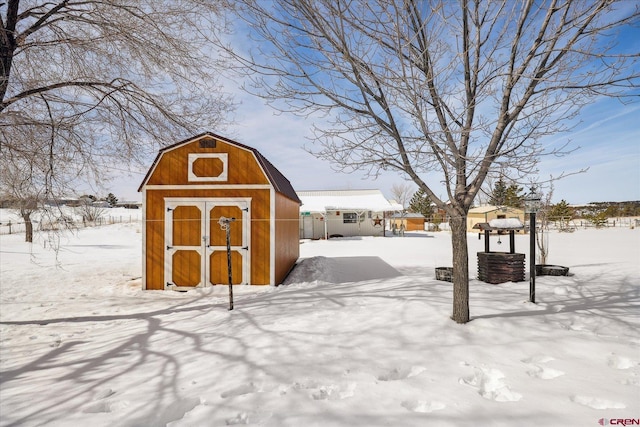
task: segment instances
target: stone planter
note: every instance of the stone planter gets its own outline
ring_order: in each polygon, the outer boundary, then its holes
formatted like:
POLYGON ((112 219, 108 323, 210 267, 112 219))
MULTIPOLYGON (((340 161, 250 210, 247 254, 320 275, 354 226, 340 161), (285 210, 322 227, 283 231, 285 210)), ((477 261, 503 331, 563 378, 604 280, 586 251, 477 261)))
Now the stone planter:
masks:
POLYGON ((452 282, 453 280, 452 275, 453 277, 453 268, 451 267, 437 267, 435 268, 436 278, 438 280, 452 282))
POLYGON ((557 265, 537 264, 535 267, 536 272, 536 276, 567 276, 569 272, 569 268, 567 267, 557 265))

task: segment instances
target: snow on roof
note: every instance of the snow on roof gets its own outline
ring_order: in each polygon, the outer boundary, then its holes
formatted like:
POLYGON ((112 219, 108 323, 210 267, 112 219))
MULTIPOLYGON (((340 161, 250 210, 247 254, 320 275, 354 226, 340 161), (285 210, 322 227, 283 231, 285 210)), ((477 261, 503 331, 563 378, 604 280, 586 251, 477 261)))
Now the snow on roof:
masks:
POLYGON ((523 228, 523 225, 518 218, 504 218, 502 219, 493 219, 489 221, 489 225, 494 228, 503 229, 512 229, 523 228))
POLYGON ((401 213, 397 213, 391 216, 391 218, 396 219, 405 218, 403 219, 410 218, 414 218, 425 219, 424 215, 423 215, 419 213, 403 212, 401 213))
POLYGON ((296 193, 302 202, 301 211, 314 212, 324 212, 328 210, 368 210, 380 212, 387 211, 398 211, 404 208, 396 203, 390 203, 379 190, 331 190, 327 191, 300 191, 296 193))

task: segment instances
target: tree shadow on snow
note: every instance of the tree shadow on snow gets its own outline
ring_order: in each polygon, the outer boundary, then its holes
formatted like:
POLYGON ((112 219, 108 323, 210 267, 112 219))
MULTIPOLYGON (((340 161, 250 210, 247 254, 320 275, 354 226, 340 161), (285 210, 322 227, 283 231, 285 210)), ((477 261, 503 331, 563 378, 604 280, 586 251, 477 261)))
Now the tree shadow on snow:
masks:
POLYGON ((288 285, 294 283, 320 281, 334 284, 365 281, 370 280, 394 278, 402 275, 399 271, 384 261, 380 257, 370 256, 356 256, 354 257, 316 257, 304 259, 298 262, 293 270, 285 280, 283 284, 288 285))
MULTIPOLYGON (((371 347, 367 343, 371 337, 385 346, 373 347, 381 360, 389 360, 400 351, 428 351, 409 334, 402 334, 402 328, 411 322, 421 322, 409 316, 421 310, 449 310, 451 299, 450 282, 435 281, 433 268, 396 270, 379 257, 310 258, 306 266, 318 270, 307 278, 326 283, 295 283, 263 293, 237 295, 234 311, 228 311, 226 298, 202 294, 189 296, 163 309, 116 315, 77 316, 36 321, 0 322, 3 326, 42 325, 42 335, 55 332, 66 322, 76 327, 85 322, 100 322, 90 326, 80 340, 68 340, 58 347, 39 354, 22 366, 0 372, 0 379, 4 387, 18 381, 40 381, 49 388, 32 397, 28 408, 5 419, 5 425, 54 424, 74 413, 106 413, 116 426, 163 426, 180 419, 197 406, 211 417, 211 425, 223 425, 263 397, 267 411, 269 399, 289 398, 269 422, 275 426, 278 417, 298 411, 296 395, 318 400, 331 387, 348 394, 344 381, 323 384, 323 379, 342 378, 345 374, 335 360, 348 359, 350 367, 374 366, 369 374, 373 382, 382 368, 372 363, 371 347), (367 304, 382 310, 388 307, 396 316, 371 317, 371 310, 359 310, 367 304), (107 328, 124 328, 123 333, 100 333, 107 328), (126 400, 129 405, 111 406, 119 399, 126 400), (324 319, 333 318, 332 328, 325 327, 324 319), (106 390, 113 394, 99 400, 106 390)), ((546 309, 508 312, 477 316, 472 319, 529 317, 580 311, 611 318, 635 319, 640 302, 640 291, 634 278, 625 276, 609 289, 601 286, 590 288, 589 284, 612 280, 598 275, 587 277, 583 275, 563 279, 570 293, 554 294, 551 279, 540 280, 538 299, 546 309)), ((348 425, 349 413, 330 412, 330 407, 324 417, 336 424, 348 425)), ((394 413, 398 425, 418 424, 410 411, 394 413)), ((445 333, 450 324, 424 325, 425 333, 445 333)), ((491 298, 489 285, 481 295, 491 298)))
MULTIPOLYGON (((200 294, 164 309, 118 315, 76 316, 36 321, 1 322, 7 326, 42 325, 40 336, 56 332, 62 327, 79 327, 81 323, 88 323, 81 340, 66 340, 58 347, 36 355, 20 366, 0 372, 0 379, 4 387, 19 386, 18 381, 40 381, 44 387, 36 397, 29 394, 30 406, 4 419, 6 426, 56 423, 73 414, 103 413, 120 426, 162 426, 180 419, 205 399, 214 425, 224 424, 229 405, 241 402, 240 396, 258 391, 268 393, 268 386, 252 380, 264 376, 275 385, 311 393, 315 383, 293 383, 305 379, 295 378, 276 366, 280 363, 277 355, 283 355, 294 371, 300 372, 308 369, 310 357, 314 358, 314 374, 323 377, 333 373, 333 358, 321 353, 342 351, 329 343, 345 344, 340 334, 323 328, 321 321, 314 322, 317 306, 321 314, 344 317, 347 330, 351 327, 352 318, 359 315, 357 305, 389 301, 419 302, 431 298, 424 285, 406 277, 376 257, 353 257, 353 259, 331 260, 337 270, 349 264, 349 274, 342 277, 343 282, 328 287, 320 284, 278 288, 272 292, 238 295, 235 310, 229 312, 224 298, 215 297, 215 303, 211 303, 211 296, 200 294), (298 316, 298 324, 286 324, 287 315, 298 316), (344 280, 368 277, 366 284, 344 280), (123 333, 114 333, 111 328, 121 329, 123 333), (106 334, 100 334, 104 328, 110 328, 106 334), (136 389, 122 389, 126 384, 136 389), (236 381, 237 387, 229 388, 236 381)), ((385 334, 398 345, 389 348, 402 348, 413 344, 391 327, 381 328, 366 318, 356 323, 360 334, 385 334)), ((355 362, 368 363, 370 354, 352 349, 348 356, 355 362)), ((406 321, 399 312, 398 322, 406 321)))
POLYGON ((195 300, 191 299, 186 302, 161 310, 120 315, 72 317, 29 322, 30 321, 1 322, 6 325, 43 325, 42 334, 56 331, 61 323, 77 323, 98 322, 108 324, 113 321, 138 320, 146 322, 146 327, 135 327, 132 333, 110 339, 108 332, 104 337, 100 337, 100 329, 90 325, 88 330, 96 333, 85 335, 83 340, 67 341, 22 366, 0 372, 0 382, 6 391, 11 381, 28 381, 41 376, 56 378, 49 390, 40 390, 39 398, 29 397, 32 401, 25 414, 5 418, 5 426, 18 426, 37 420, 38 424, 55 423, 73 413, 112 413, 111 402, 118 401, 116 392, 108 387, 131 376, 147 376, 143 382, 150 381, 157 383, 157 393, 147 401, 143 411, 136 406, 120 409, 127 412, 119 415, 117 424, 123 426, 164 426, 168 423, 179 419, 201 402, 198 398, 183 396, 178 385, 182 372, 182 361, 180 355, 183 351, 210 355, 227 360, 230 356, 222 350, 205 349, 206 338, 200 333, 181 328, 180 324, 164 319, 164 315, 193 313, 193 317, 199 317, 215 308, 224 316, 228 315, 224 303, 191 305, 195 300), (154 342, 171 339, 181 343, 180 350, 175 353, 158 350, 154 342), (100 342, 98 349, 95 340, 100 342), (146 368, 147 363, 154 367, 146 368))
POLYGON ((629 328, 637 328, 638 324, 630 322, 624 319, 637 319, 640 312, 640 287, 637 278, 626 276, 617 279, 609 286, 602 286, 601 283, 611 282, 611 277, 603 273, 589 276, 581 275, 564 277, 564 282, 555 284, 555 281, 563 279, 549 276, 545 278, 545 282, 538 283, 536 289, 536 300, 542 309, 498 313, 473 316, 471 320, 497 318, 511 318, 541 316, 561 316, 566 313, 572 313, 581 312, 588 315, 608 319, 616 323, 620 323, 629 328), (557 287, 563 292, 554 292, 557 287), (590 284, 597 284, 600 286, 590 286, 590 284))

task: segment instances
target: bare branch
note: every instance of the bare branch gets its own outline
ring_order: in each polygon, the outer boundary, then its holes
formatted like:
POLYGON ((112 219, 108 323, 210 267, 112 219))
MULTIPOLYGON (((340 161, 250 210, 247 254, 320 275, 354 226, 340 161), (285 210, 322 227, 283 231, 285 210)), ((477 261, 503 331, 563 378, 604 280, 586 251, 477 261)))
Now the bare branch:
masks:
POLYGON ((245 52, 227 47, 227 54, 252 78, 253 90, 277 108, 315 119, 315 139, 321 147, 315 154, 334 163, 334 168, 345 171, 362 170, 374 178, 382 169, 395 169, 410 179, 451 217, 454 261, 454 319, 468 321, 468 308, 463 303, 468 296, 468 278, 465 215, 488 176, 507 170, 520 180, 534 175, 540 156, 568 153, 564 147, 541 147, 540 138, 567 130, 582 107, 603 95, 637 100, 640 77, 637 65, 638 53, 627 46, 615 46, 611 34, 638 23, 640 8, 630 2, 555 0, 541 2, 532 0, 516 1, 375 0, 349 1, 321 0, 241 0, 240 18, 248 26, 254 44, 245 52), (448 195, 440 199, 428 183, 436 174, 448 195))
POLYGON ((203 129, 220 129, 232 104, 216 84, 221 62, 211 41, 226 29, 222 13, 223 2, 153 0, 127 1, 80 0, 28 1, 10 0, 0 10, 2 17, 2 31, 0 35, 0 118, 0 192, 30 200, 73 195, 79 179, 100 186, 114 164, 128 165, 144 159, 161 146, 203 129))

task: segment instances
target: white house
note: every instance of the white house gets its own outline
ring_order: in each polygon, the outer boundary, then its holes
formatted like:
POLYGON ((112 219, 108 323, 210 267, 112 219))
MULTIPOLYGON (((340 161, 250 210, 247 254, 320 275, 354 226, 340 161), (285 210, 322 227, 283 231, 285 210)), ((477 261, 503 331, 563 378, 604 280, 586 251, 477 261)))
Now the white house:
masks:
POLYGON ((301 191, 296 193, 302 202, 300 209, 300 237, 313 239, 326 238, 334 236, 384 236, 386 225, 385 213, 390 212, 402 211, 403 207, 396 203, 390 203, 379 190, 331 190, 327 191, 301 191))

